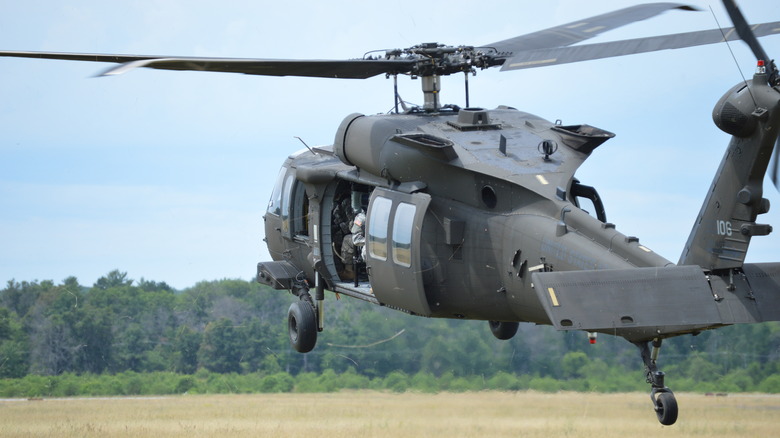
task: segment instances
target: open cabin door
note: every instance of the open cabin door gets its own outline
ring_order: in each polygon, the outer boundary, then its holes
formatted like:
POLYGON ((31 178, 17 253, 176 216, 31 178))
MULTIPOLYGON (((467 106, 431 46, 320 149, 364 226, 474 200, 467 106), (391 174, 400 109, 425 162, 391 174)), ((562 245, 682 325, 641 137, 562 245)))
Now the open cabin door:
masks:
POLYGON ((374 295, 382 304, 410 311, 418 315, 429 316, 431 313, 424 289, 420 247, 423 220, 431 198, 428 194, 419 193, 409 194, 378 188, 371 194, 367 216, 366 233, 366 262, 374 295))

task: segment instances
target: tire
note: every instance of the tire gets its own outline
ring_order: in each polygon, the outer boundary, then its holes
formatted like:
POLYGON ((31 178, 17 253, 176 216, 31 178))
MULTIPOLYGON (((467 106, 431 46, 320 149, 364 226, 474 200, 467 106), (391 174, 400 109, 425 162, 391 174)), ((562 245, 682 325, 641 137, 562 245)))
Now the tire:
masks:
POLYGON ((664 425, 672 425, 676 422, 678 415, 678 405, 675 396, 670 392, 661 392, 656 399, 656 412, 659 422, 664 425))
POLYGON ((291 346, 297 351, 301 353, 306 353, 310 351, 315 347, 317 336, 317 326, 315 313, 312 304, 307 301, 300 300, 293 303, 290 307, 288 313, 288 322, 289 338, 291 346))
POLYGON ((489 321, 491 331, 495 337, 501 340, 507 340, 512 338, 518 331, 519 323, 517 322, 489 321))

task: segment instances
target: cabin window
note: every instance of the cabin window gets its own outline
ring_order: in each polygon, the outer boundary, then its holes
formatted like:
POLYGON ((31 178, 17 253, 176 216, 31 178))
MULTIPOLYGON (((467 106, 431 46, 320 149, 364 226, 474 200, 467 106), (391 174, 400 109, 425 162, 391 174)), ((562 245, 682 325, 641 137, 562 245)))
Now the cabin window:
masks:
POLYGON ((297 181, 295 181, 293 185, 290 211, 292 230, 294 236, 308 236, 308 229, 309 200, 306 194, 305 185, 297 181))
POLYGON ((411 267, 411 249, 412 235, 416 210, 414 205, 406 203, 400 203, 397 208, 394 216, 392 236, 393 259, 396 264, 407 267, 411 267))
POLYGON ((268 205, 267 212, 279 216, 281 213, 281 208, 282 186, 284 179, 285 174, 287 170, 286 168, 282 168, 279 173, 270 199, 268 205))
POLYGON ((387 255, 388 251, 387 247, 388 227, 392 203, 390 199, 381 197, 377 197, 373 202, 371 209, 371 213, 368 219, 368 253, 373 258, 383 260, 387 260, 387 255))

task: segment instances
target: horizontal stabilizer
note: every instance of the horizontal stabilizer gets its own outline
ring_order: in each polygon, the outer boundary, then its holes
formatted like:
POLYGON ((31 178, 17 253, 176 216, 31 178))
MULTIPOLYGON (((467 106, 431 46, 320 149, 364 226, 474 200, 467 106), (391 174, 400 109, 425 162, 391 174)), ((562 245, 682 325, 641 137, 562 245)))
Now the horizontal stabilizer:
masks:
POLYGON ((538 272, 531 275, 535 290, 553 325, 560 330, 580 330, 602 332, 621 336, 631 341, 640 341, 694 332, 723 325, 780 320, 780 263, 753 265, 747 264, 741 272, 728 276, 707 275, 699 266, 679 266, 586 271, 552 272, 538 272))

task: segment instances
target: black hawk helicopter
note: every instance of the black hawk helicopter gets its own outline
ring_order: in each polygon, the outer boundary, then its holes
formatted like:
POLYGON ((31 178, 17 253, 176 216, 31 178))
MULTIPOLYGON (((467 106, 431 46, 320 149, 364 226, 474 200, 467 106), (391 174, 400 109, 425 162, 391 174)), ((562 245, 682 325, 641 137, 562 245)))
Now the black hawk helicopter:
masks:
MULTIPOLYGON (((172 57, 41 52, 1 51, 3 56, 120 63, 102 74, 115 75, 137 68, 231 72, 258 75, 364 79, 383 74, 396 80, 399 74, 420 79, 425 105, 408 109, 395 92, 395 112, 371 117, 355 113, 343 119, 332 146, 309 148, 290 156, 282 166, 264 218, 267 244, 273 260, 257 265, 257 280, 299 297, 290 307, 288 321, 291 345, 301 353, 311 351, 323 326, 325 289, 418 316, 486 320, 498 339, 511 339, 521 322, 551 325, 559 329, 618 335, 639 346, 656 413, 661 424, 674 424, 678 414, 677 402, 656 363, 663 339, 733 324, 780 320, 780 263, 744 263, 751 237, 770 234, 772 226, 756 222, 758 215, 769 211, 769 203, 762 195, 762 184, 776 141, 780 118, 777 68, 755 38, 780 32, 780 22, 749 26, 731 0, 725 2, 735 27, 605 43, 575 45, 609 30, 674 9, 693 10, 687 5, 664 3, 640 5, 481 46, 449 46, 430 42, 404 49, 373 52, 355 60, 290 60, 172 57), (759 61, 754 77, 729 90, 712 111, 716 126, 733 136, 678 263, 665 259, 609 223, 597 190, 580 182, 574 174, 592 152, 615 134, 589 125, 561 125, 509 107, 488 109, 440 104, 441 76, 463 73, 468 91, 468 75, 489 67, 514 70, 735 40, 744 39, 759 61)), ((770 170, 777 185, 777 159, 770 170)))

